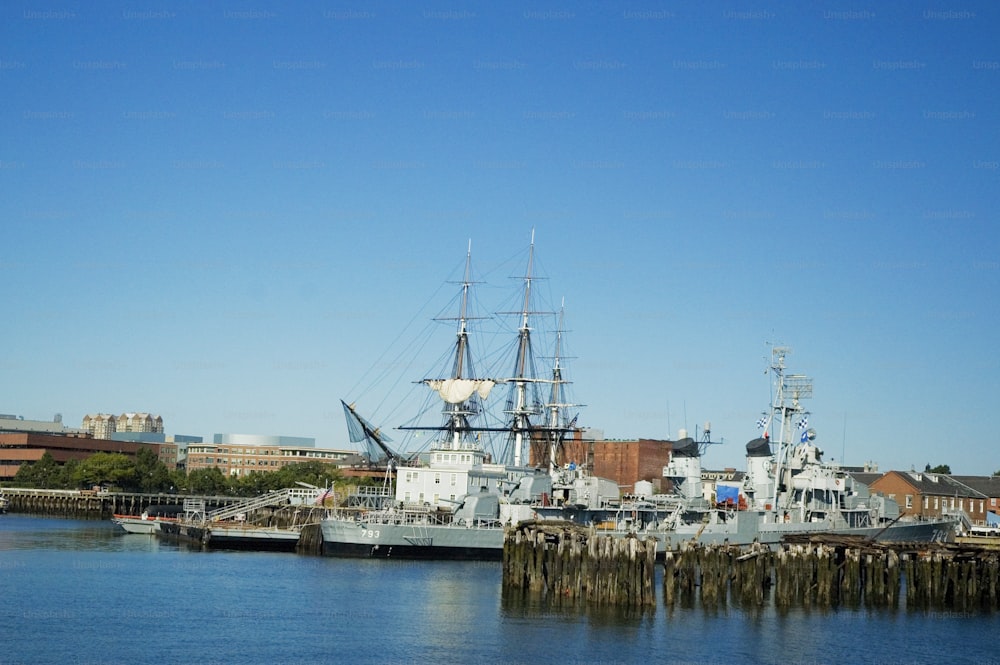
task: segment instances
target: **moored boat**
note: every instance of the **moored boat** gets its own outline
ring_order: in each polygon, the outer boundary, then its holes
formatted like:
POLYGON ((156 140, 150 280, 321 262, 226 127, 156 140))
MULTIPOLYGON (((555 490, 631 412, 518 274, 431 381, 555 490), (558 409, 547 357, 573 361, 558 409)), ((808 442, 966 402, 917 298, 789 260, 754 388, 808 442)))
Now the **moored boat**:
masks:
POLYGON ((126 533, 141 534, 153 534, 160 530, 160 525, 164 522, 177 522, 179 518, 162 515, 151 515, 148 511, 138 515, 133 515, 113 514, 112 521, 123 529, 126 533))

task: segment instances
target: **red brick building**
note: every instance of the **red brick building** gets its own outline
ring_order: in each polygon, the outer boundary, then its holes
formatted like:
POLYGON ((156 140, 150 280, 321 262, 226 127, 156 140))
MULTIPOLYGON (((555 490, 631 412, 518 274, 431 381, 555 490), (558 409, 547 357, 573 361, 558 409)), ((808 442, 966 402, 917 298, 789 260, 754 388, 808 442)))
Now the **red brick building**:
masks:
POLYGON ((0 432, 0 480, 12 480, 22 464, 37 462, 47 451, 56 462, 61 464, 73 459, 82 460, 97 452, 118 453, 133 457, 143 447, 151 449, 163 460, 172 458, 176 467, 177 446, 173 444, 142 443, 93 438, 88 436, 70 436, 32 432, 0 432))
MULTIPOLYGON (((572 463, 587 468, 593 475, 612 480, 617 483, 622 493, 632 493, 636 482, 643 480, 651 482, 655 492, 667 490, 662 477, 663 467, 669 464, 672 442, 664 440, 643 439, 633 440, 588 440, 582 438, 582 433, 578 431, 574 439, 565 441, 557 457, 556 463, 560 466, 572 463)), ((536 444, 532 446, 531 465, 536 466, 546 466, 548 458, 545 446, 536 444)))
POLYGON ((911 471, 907 472, 890 471, 870 484, 871 490, 896 500, 903 514, 912 517, 935 518, 949 512, 963 512, 975 523, 985 521, 987 512, 1000 512, 1000 478, 992 476, 963 476, 911 471))

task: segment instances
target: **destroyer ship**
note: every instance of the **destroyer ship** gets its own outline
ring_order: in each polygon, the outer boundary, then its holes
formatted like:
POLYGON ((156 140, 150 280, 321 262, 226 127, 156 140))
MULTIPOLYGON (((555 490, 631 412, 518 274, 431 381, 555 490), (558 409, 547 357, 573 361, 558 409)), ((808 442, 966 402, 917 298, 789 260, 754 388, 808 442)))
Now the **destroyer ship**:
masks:
MULTIPOLYGON (((746 545, 756 543, 772 546, 813 535, 851 536, 878 542, 920 542, 953 540, 959 520, 951 517, 922 521, 904 517, 896 500, 875 493, 840 466, 823 461, 823 452, 816 444, 816 431, 808 426, 809 414, 802 401, 812 396, 813 382, 808 376, 786 373, 787 347, 773 347, 769 369, 773 382, 773 402, 758 423, 764 434, 746 444, 746 473, 741 483, 717 483, 707 498, 702 481, 701 457, 705 446, 688 437, 675 442, 663 476, 671 481, 672 491, 668 494, 637 497, 613 507, 579 512, 575 520, 597 526, 606 525, 613 532, 632 532, 658 540, 658 551, 674 550, 686 543, 746 545), (778 433, 773 441, 770 432, 778 433)), ((542 507, 537 511, 547 518, 562 517, 564 512, 542 507)))

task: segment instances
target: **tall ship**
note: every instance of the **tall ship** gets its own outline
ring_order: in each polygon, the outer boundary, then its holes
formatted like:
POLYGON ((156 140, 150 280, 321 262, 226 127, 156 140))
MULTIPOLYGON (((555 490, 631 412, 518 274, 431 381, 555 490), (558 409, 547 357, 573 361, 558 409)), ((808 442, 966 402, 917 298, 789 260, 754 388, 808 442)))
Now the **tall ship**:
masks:
POLYGON ((355 404, 343 403, 352 442, 365 442, 371 450, 381 451, 395 477, 394 487, 361 488, 345 508, 332 512, 321 523, 324 554, 340 556, 429 558, 496 559, 501 558, 504 526, 539 518, 535 508, 547 506, 557 499, 588 505, 602 493, 618 496, 617 484, 564 469, 553 475, 550 470, 529 466, 528 451, 533 442, 555 449, 576 423, 565 419, 564 381, 557 342, 552 377, 535 377, 532 344, 532 301, 534 242, 532 238, 520 301, 513 369, 507 377, 478 377, 470 340, 471 246, 467 253, 459 303, 456 335, 447 376, 420 380, 440 405, 440 424, 403 426, 399 430, 416 430, 433 436, 424 463, 393 451, 389 438, 358 413, 355 404), (508 389, 498 424, 489 423, 487 401, 502 385, 508 389), (482 444, 486 439, 503 443, 495 458, 482 444), (541 387, 550 385, 548 400, 541 398, 541 387))

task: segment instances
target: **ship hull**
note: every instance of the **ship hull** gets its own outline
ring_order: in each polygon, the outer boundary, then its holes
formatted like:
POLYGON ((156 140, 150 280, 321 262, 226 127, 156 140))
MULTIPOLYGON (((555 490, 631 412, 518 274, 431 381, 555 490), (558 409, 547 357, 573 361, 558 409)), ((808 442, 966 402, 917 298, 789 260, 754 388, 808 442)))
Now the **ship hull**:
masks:
POLYGON ((750 513, 743 519, 736 520, 734 524, 702 529, 687 528, 673 531, 651 533, 660 543, 658 549, 677 549, 683 542, 718 545, 726 543, 737 546, 749 545, 755 542, 773 547, 779 545, 787 538, 800 538, 812 535, 856 537, 883 543, 915 543, 953 540, 954 524, 948 521, 902 522, 887 526, 878 526, 858 528, 835 526, 823 521, 808 523, 760 523, 753 519, 755 515, 750 513))
POLYGON ((352 520, 329 519, 320 523, 323 539, 322 551, 324 555, 363 558, 394 558, 448 560, 500 560, 502 555, 504 532, 503 527, 466 527, 454 525, 406 525, 371 522, 360 523, 352 520))
MULTIPOLYGON (((504 529, 500 527, 469 528, 447 525, 417 526, 370 522, 362 523, 347 519, 332 519, 323 521, 321 528, 323 538, 322 553, 327 556, 366 558, 394 558, 444 560, 501 560, 503 551, 504 529)), ((946 521, 905 522, 886 527, 882 526, 859 528, 834 527, 825 522, 803 523, 758 523, 755 513, 747 513, 744 518, 713 528, 639 532, 638 536, 657 540, 657 553, 678 550, 684 542, 689 544, 746 546, 755 543, 777 548, 785 539, 812 535, 857 537, 884 543, 910 543, 948 541, 953 538, 953 523, 946 521)), ((627 532, 597 530, 598 535, 625 537, 627 532)))
POLYGON ((157 518, 127 515, 116 515, 113 516, 112 521, 120 527, 124 532, 132 534, 154 534, 160 530, 160 526, 165 520, 157 518))
POLYGON ((235 527, 227 527, 219 525, 205 526, 177 523, 163 523, 157 534, 163 537, 215 549, 231 549, 261 551, 277 551, 294 552, 299 538, 299 531, 269 528, 235 527))

